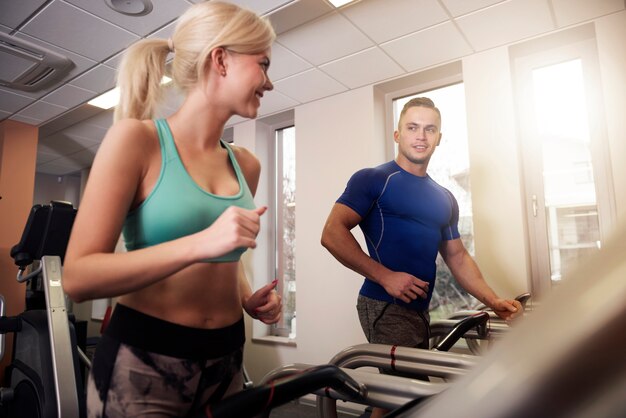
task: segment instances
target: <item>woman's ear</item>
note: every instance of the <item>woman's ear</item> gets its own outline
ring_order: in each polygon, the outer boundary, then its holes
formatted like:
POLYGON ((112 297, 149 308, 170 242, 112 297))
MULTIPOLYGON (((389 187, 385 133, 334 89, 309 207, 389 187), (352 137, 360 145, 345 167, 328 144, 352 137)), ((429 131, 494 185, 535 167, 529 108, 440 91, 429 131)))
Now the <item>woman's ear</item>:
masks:
POLYGON ((209 57, 207 64, 210 68, 208 69, 214 71, 221 76, 225 76, 227 71, 227 52, 223 47, 219 47, 212 50, 209 57))

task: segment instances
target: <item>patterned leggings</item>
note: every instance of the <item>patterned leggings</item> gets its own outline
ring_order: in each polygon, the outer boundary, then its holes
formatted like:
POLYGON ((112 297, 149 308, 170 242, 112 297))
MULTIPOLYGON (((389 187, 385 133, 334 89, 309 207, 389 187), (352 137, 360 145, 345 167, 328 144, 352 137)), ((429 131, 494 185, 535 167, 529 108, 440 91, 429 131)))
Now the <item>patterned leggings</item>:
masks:
MULTIPOLYGON (((243 355, 243 344, 236 344, 240 337, 228 342, 239 346, 230 352, 216 356, 212 352, 209 358, 195 358, 197 344, 192 340, 179 339, 180 335, 170 336, 162 330, 162 325, 181 327, 149 316, 147 321, 160 323, 159 340, 176 341, 175 353, 164 353, 120 341, 120 316, 124 319, 124 330, 121 334, 127 334, 129 328, 135 335, 127 339, 135 340, 138 332, 143 342, 151 340, 150 327, 145 326, 144 314, 122 306, 121 315, 114 315, 107 330, 97 348, 87 387, 87 400, 88 418, 147 417, 155 418, 168 417, 189 417, 199 413, 206 407, 243 388, 243 376, 241 370, 243 355), (138 314, 144 324, 143 328, 128 327, 134 320, 129 320, 127 310, 133 311, 129 314, 136 320, 138 314), (191 356, 181 357, 180 345, 189 347, 191 356)), ((157 351, 166 351, 171 344, 166 343, 157 351)), ((222 345, 224 338, 218 338, 214 345, 222 345)), ((223 331, 217 330, 199 330, 195 333, 203 334, 207 331, 223 331)))

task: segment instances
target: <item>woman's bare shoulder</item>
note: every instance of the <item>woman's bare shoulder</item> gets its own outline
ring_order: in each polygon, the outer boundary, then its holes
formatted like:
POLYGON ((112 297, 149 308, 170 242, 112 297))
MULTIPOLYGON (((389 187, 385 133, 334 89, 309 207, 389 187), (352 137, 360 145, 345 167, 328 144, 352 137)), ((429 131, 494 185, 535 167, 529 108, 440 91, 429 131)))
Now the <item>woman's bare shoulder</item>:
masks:
POLYGON ((250 151, 246 148, 238 146, 231 144, 230 146, 233 151, 239 165, 244 171, 251 170, 260 170, 260 162, 258 158, 250 151))

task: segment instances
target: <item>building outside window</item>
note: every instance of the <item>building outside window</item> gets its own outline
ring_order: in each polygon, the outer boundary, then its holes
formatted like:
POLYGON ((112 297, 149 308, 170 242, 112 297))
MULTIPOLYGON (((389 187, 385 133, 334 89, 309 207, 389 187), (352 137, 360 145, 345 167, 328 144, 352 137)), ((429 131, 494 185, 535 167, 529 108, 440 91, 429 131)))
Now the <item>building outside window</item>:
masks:
POLYGON ((272 329, 272 335, 287 337, 294 339, 296 335, 296 258, 296 243, 295 226, 296 206, 295 129, 294 125, 275 130, 275 182, 274 186, 275 194, 275 213, 274 224, 276 233, 275 237, 275 273, 279 282, 277 290, 282 293, 283 311, 283 316, 280 322, 274 325, 272 329))

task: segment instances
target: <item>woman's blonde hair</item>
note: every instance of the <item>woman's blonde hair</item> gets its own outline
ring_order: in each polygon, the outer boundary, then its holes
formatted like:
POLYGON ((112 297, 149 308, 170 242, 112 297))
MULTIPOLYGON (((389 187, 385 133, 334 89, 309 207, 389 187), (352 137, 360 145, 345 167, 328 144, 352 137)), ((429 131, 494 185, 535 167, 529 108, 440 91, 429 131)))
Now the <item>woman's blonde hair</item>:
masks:
POLYGON ((198 83, 205 80, 207 67, 206 63, 212 50, 218 47, 223 47, 238 53, 249 54, 259 53, 269 48, 275 39, 275 34, 271 24, 251 11, 233 4, 216 1, 208 1, 192 5, 179 19, 171 39, 142 39, 128 48, 121 63, 116 84, 120 89, 120 101, 115 110, 114 120, 125 118, 148 119, 152 117, 160 96, 162 78, 165 74, 165 62, 169 52, 174 53, 171 69, 171 77, 175 83, 183 92, 187 92, 198 83))

